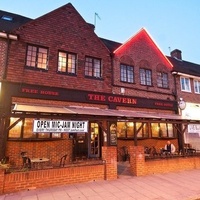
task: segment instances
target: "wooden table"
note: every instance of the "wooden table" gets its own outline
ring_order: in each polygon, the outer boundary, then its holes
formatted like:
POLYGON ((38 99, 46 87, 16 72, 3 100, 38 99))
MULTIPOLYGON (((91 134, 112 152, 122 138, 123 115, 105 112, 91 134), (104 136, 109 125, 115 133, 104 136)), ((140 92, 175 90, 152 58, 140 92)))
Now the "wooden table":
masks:
POLYGON ((49 159, 47 158, 32 158, 31 160, 32 166, 33 168, 42 169, 44 167, 45 163, 49 162, 49 159))

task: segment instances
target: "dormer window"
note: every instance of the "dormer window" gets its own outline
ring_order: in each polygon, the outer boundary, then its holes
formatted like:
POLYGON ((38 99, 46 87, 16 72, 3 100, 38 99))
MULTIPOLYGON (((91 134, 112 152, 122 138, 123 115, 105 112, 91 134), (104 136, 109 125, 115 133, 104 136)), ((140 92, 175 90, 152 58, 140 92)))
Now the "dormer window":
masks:
POLYGON ((9 21, 13 21, 13 17, 6 15, 4 15, 0 18, 3 20, 9 21))

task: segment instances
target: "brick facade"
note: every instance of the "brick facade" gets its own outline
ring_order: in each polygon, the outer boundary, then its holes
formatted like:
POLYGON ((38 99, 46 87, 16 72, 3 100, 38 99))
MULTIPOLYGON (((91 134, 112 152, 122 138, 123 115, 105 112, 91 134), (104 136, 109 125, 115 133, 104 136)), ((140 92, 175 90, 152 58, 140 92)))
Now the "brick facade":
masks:
POLYGON ((92 181, 101 180, 111 180, 117 178, 117 170, 116 151, 116 147, 103 147, 102 152, 103 155, 102 158, 104 162, 95 164, 95 159, 94 163, 90 161, 86 161, 81 163, 76 163, 66 166, 62 168, 57 168, 38 170, 34 171, 30 170, 23 172, 17 172, 5 173, 4 169, 0 168, 0 184, 0 194, 7 193, 36 188, 41 188, 60 185, 76 183, 92 181))
POLYGON ((174 93, 174 82, 173 78, 171 74, 172 67, 165 57, 160 51, 148 34, 144 28, 141 31, 126 42, 115 52, 114 56, 114 65, 113 63, 114 68, 113 73, 114 71, 114 86, 113 91, 116 93, 120 93, 120 89, 121 87, 125 88, 125 94, 128 95, 149 98, 161 99, 168 100, 166 99, 174 100, 173 91, 174 93), (124 83, 120 81, 120 64, 126 64, 134 67, 134 83, 124 83), (152 70, 152 86, 141 85, 140 82, 140 71, 139 73, 140 68, 143 68, 152 70), (169 82, 169 88, 164 89, 157 87, 157 72, 163 72, 168 74, 169 82))
POLYGON ((90 165, 86 166, 76 166, 68 168, 69 167, 61 168, 49 169, 34 171, 20 172, 16 173, 4 174, 4 171, 0 169, 0 182, 4 181, 3 182, 0 187, 0 194, 13 192, 27 190, 35 188, 41 188, 54 186, 68 184, 78 183, 99 180, 104 180, 104 165, 90 165))
POLYGON ((5 68, 6 64, 7 55, 8 41, 4 40, 6 39, 1 39, 0 37, 0 67, 1 65, 0 70, 0 80, 4 79, 3 78, 5 68))
POLYGON ((84 90, 104 92, 111 92, 111 75, 110 71, 111 69, 109 52, 94 32, 94 27, 86 23, 71 4, 67 4, 67 5, 51 12, 32 21, 27 23, 16 32, 20 37, 19 41, 13 41, 11 44, 9 57, 7 79, 8 81, 49 86, 54 86, 63 88, 74 89, 74 88, 84 90), (25 69, 25 62, 27 44, 32 44, 49 48, 48 70, 45 71, 25 69), (58 50, 60 50, 77 54, 77 75, 75 76, 57 74, 58 58, 58 50), (87 78, 85 78, 84 73, 85 56, 89 56, 101 59, 103 70, 102 80, 87 78))
MULTIPOLYGON (((0 61, 0 77, 6 72, 6 84, 4 81, 5 89, 10 82, 14 89, 17 88, 14 92, 10 90, 4 91, 6 98, 0 100, 6 111, 1 113, 3 119, 0 123, 1 127, 8 128, 10 117, 14 115, 11 111, 11 103, 22 103, 31 105, 62 106, 72 106, 93 107, 107 109, 111 104, 86 100, 85 91, 101 94, 116 95, 116 99, 122 99, 124 94, 126 100, 130 97, 144 98, 140 101, 151 100, 165 101, 174 103, 177 99, 175 93, 174 80, 171 74, 172 67, 166 58, 155 44, 144 28, 137 34, 114 52, 110 52, 103 42, 94 32, 94 27, 86 22, 70 3, 34 20, 30 21, 14 31, 19 39, 11 42, 9 48, 9 54, 7 62, 6 61, 7 42, 0 39, 0 61), (39 46, 48 48, 48 70, 31 69, 25 66, 27 49, 27 44, 39 46), (58 51, 70 52, 77 55, 76 75, 62 74, 57 74, 58 64, 58 51), (85 56, 101 59, 102 67, 102 78, 89 77, 85 77, 85 56), (23 94, 20 90, 24 85, 36 88, 43 88, 47 89, 55 88, 66 94, 58 97, 34 95, 30 93, 23 94), (120 63, 134 66, 134 83, 125 83, 120 80, 120 63), (152 86, 140 85, 140 68, 150 69, 152 72, 152 86), (169 88, 159 88, 157 85, 157 72, 163 72, 168 74, 169 84, 169 88), (70 90, 83 94, 84 102, 77 101, 77 94, 73 96, 75 100, 67 100, 65 98, 70 90), (121 88, 126 89, 122 95, 121 88), (7 71, 4 71, 6 62, 7 71), (7 117, 2 115, 6 113, 7 117)), ((31 170, 26 172, 10 173, 5 173, 0 168, 0 193, 4 193, 28 189, 36 187, 38 188, 57 185, 106 179, 107 180, 117 179, 117 163, 121 158, 118 153, 119 149, 123 146, 129 147, 131 170, 134 175, 139 176, 159 172, 166 172, 165 165, 169 166, 169 171, 195 168, 199 166, 199 161, 195 158, 178 160, 177 164, 172 160, 152 161, 145 162, 144 155, 144 146, 150 147, 155 146, 158 152, 164 146, 168 138, 145 138, 136 142, 138 146, 134 146, 134 139, 128 140, 118 139, 116 146, 109 146, 109 116, 102 115, 102 119, 96 119, 95 112, 89 115, 87 113, 78 115, 91 122, 98 123, 100 132, 100 141, 101 151, 98 156, 103 162, 97 165, 88 165, 87 160, 81 165, 75 165, 71 162, 73 158, 73 140, 69 139, 68 133, 62 138, 58 140, 36 140, 24 138, 12 138, 7 141, 7 131, 2 128, 0 134, 4 135, 3 141, 0 142, 0 146, 3 150, 0 157, 4 154, 9 157, 11 165, 20 169, 22 162, 20 154, 22 151, 26 151, 29 157, 34 158, 46 157, 50 158, 50 165, 56 168, 42 170, 31 170), (67 163, 72 165, 64 168, 57 168, 60 158, 67 153, 67 163), (189 166, 184 168, 182 164, 189 166), (6 142, 6 146, 4 149, 4 142, 6 142), (188 165, 189 161, 193 163, 188 165)), ((152 107, 123 105, 116 101, 113 104, 116 109, 123 110, 132 110, 140 112, 160 112, 170 114, 175 114, 175 108, 168 109, 163 105, 162 110, 152 107)), ((44 115, 37 111, 30 117, 29 113, 18 113, 13 117, 22 119, 27 118, 43 118, 54 119, 54 114, 44 115)), ((150 118, 138 117, 137 122, 147 122, 150 118)), ((177 138, 170 139, 178 149, 177 138)), ((76 119, 72 112, 71 116, 67 115, 66 119, 76 119)), ((112 117, 112 121, 115 123, 121 119, 112 117)), ((133 116, 127 120, 136 122, 135 117, 133 116)), ((156 118, 156 123, 165 123, 159 119, 156 118)), ((63 119, 63 116, 55 115, 59 119, 63 119)), ((91 144, 87 141, 88 149, 91 144)), ((184 99, 189 94, 184 94, 184 99)), ((178 82, 177 90, 180 90, 178 82)))
POLYGON ((176 172, 184 170, 199 169, 200 169, 200 161, 199 157, 193 156, 195 157, 184 157, 165 159, 149 160, 145 161, 144 151, 144 147, 142 146, 131 146, 129 147, 130 155, 130 161, 131 171, 133 175, 140 176, 161 173, 176 172))
POLYGON ((108 147, 104 146, 103 148, 102 146, 102 160, 105 160, 106 164, 106 170, 105 168, 106 174, 106 180, 110 180, 118 178, 117 177, 117 148, 115 147, 108 147))
POLYGON ((14 141, 8 141, 7 144, 7 150, 6 154, 9 158, 9 161, 12 166, 12 167, 17 168, 15 167, 19 168, 22 167, 22 161, 21 152, 27 152, 27 156, 31 158, 42 158, 46 157, 51 159, 50 160, 47 164, 47 165, 54 166, 59 166, 60 160, 63 155, 67 154, 67 159, 66 163, 67 163, 71 162, 73 158, 72 157, 73 155, 72 150, 73 152, 72 146, 73 142, 71 139, 67 139, 68 135, 63 138, 63 140, 51 141, 26 141, 22 142, 14 141))

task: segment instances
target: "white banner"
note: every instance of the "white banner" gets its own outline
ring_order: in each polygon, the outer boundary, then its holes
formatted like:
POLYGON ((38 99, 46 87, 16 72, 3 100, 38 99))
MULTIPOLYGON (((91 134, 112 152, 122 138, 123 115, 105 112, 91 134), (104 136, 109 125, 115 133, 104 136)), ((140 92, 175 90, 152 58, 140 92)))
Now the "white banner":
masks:
POLYGON ((88 121, 73 121, 55 120, 34 120, 33 127, 33 132, 51 132, 56 133, 69 132, 88 132, 88 121))
POLYGON ((188 124, 188 133, 200 133, 200 124, 188 124))

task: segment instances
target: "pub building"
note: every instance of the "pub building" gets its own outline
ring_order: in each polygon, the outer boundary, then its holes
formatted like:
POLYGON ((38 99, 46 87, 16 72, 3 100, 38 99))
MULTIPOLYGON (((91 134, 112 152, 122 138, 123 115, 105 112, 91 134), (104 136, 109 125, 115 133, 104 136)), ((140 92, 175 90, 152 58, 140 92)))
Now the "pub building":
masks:
POLYGON ((85 22, 73 6, 69 3, 34 20, 11 13, 1 11, 1 16, 8 16, 1 19, 0 27, 1 29, 0 44, 3 49, 0 53, 1 75, 1 117, 0 132, 1 138, 0 145, 1 149, 0 158, 9 157, 10 164, 14 166, 21 166, 22 161, 21 152, 25 152, 31 158, 48 158, 48 165, 56 166, 63 155, 67 155, 67 163, 73 163, 77 161, 102 160, 102 147, 109 147, 118 153, 114 154, 117 161, 122 161, 120 150, 123 146, 132 146, 154 147, 159 151, 168 140, 172 141, 178 150, 182 148, 184 140, 183 134, 190 119, 182 119, 179 114, 178 101, 176 94, 172 72, 173 66, 155 43, 147 30, 143 28, 123 44, 98 37, 94 31, 94 26, 85 22))

